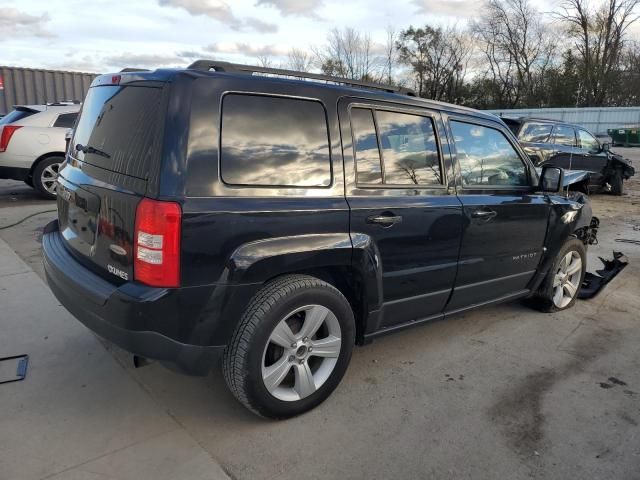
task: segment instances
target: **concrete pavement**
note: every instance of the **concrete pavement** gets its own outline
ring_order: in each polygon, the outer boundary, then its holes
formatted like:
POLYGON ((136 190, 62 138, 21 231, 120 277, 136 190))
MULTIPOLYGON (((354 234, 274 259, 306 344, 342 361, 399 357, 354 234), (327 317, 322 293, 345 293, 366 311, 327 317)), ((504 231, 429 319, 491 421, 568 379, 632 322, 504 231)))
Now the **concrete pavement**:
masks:
POLYGON ((30 357, 27 378, 21 382, 0 385, 0 480, 73 479, 155 479, 187 479, 218 480, 228 478, 219 465, 175 419, 139 384, 122 368, 91 332, 70 316, 58 303, 43 282, 4 242, 0 239, 0 357, 27 353, 30 357))

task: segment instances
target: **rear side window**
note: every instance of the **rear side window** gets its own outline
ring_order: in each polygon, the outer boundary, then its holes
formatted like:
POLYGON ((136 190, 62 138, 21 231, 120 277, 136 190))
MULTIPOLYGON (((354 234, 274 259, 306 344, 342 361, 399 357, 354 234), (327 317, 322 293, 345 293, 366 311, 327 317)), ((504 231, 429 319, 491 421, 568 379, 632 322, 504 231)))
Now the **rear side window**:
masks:
POLYGON ((412 185, 441 185, 442 181, 439 152, 432 119, 426 116, 379 110, 374 111, 369 109, 353 108, 350 112, 356 162, 357 184, 412 185))
POLYGON ((59 115, 55 122, 54 121, 53 127, 68 128, 72 128, 79 113, 68 113, 59 115))
POLYGON ((527 123, 519 135, 519 139, 524 142, 537 143, 545 143, 549 140, 551 133, 552 129, 552 125, 546 124, 527 123))
POLYGON ((399 185, 441 185, 441 177, 438 151, 432 119, 428 117, 387 111, 377 111, 376 116, 384 164, 385 177, 383 183, 399 185))
POLYGON ((561 125, 556 125, 553 132, 554 138, 554 143, 556 144, 568 146, 575 146, 575 133, 573 128, 561 125))
POLYGON ((316 101, 272 96, 229 94, 223 98, 221 134, 221 175, 224 182, 231 185, 250 186, 315 187, 325 187, 331 185, 331 164, 326 113, 322 104, 316 101))
POLYGON ((456 157, 460 167, 463 185, 468 187, 479 186, 524 186, 529 185, 526 169, 524 164, 517 152, 501 131, 493 128, 475 124, 452 121, 450 123, 455 143, 456 157))
POLYGON ((162 88, 112 85, 110 86, 98 86, 90 88, 84 103, 75 131, 71 150, 73 155, 80 160, 105 169, 144 179, 148 178, 150 168, 160 157, 154 154, 156 145, 160 138, 162 88))
POLYGON ((5 116, 0 119, 0 125, 3 125, 13 123, 28 117, 32 115, 37 112, 27 110, 23 110, 17 109, 19 110, 14 110, 9 113, 5 116))

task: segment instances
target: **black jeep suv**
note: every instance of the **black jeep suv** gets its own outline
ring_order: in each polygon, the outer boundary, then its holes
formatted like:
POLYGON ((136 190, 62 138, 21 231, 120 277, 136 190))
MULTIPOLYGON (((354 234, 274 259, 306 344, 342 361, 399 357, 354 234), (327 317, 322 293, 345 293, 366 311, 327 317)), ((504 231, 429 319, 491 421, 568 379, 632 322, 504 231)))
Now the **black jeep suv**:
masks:
POLYGON ((585 245, 593 236, 590 205, 561 195, 562 170, 547 167, 540 177, 506 125, 492 114, 416 98, 400 89, 312 74, 201 61, 184 70, 129 71, 97 77, 89 90, 58 182, 58 220, 46 226, 43 241, 45 267, 50 288, 65 307, 91 330, 139 356, 154 359, 192 374, 207 374, 220 354, 226 382, 239 401, 258 414, 279 419, 299 414, 319 404, 336 388, 347 367, 354 344, 364 344, 375 337, 484 305, 528 296, 545 312, 571 307, 585 272, 585 245))
POLYGON ((584 128, 579 126, 553 120, 522 117, 524 118, 503 118, 504 122, 510 127, 519 140, 524 149, 536 166, 554 166, 569 170, 577 170, 589 172, 589 180, 587 184, 587 191, 609 191, 616 195, 623 195, 623 181, 634 175, 635 171, 629 160, 610 151, 608 144, 600 144, 596 137, 584 128))

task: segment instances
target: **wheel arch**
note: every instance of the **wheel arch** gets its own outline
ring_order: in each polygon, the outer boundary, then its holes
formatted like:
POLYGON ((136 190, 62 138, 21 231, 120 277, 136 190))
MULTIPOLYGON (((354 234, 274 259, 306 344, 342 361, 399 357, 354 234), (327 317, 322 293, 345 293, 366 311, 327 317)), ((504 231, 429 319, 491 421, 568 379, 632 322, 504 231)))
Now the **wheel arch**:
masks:
POLYGON ((65 153, 63 152, 57 152, 53 151, 55 152, 49 152, 41 155, 37 158, 34 161, 31 166, 29 174, 29 177, 32 178, 33 174, 39 163, 43 162, 42 161, 52 157, 60 157, 65 158, 65 153))
POLYGON ((335 234, 319 234, 272 238, 243 244, 234 251, 227 261, 224 275, 226 282, 236 284, 258 283, 263 285, 281 276, 292 274, 304 274, 316 277, 332 285, 340 291, 350 303, 356 320, 356 336, 359 343, 363 342, 364 334, 378 326, 369 320, 378 318, 374 312, 379 311, 382 305, 382 273, 379 260, 379 255, 371 238, 365 235, 342 233, 335 234))

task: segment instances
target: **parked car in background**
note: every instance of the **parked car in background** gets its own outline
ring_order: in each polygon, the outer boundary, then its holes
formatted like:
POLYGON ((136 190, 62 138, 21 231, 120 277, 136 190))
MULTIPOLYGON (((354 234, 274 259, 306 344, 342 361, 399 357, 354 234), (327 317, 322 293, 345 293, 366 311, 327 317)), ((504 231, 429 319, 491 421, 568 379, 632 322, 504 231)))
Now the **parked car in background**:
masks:
POLYGON ((557 311, 572 307, 586 270, 586 246, 596 238, 587 196, 575 200, 562 195, 562 169, 543 166, 540 176, 506 125, 493 115, 458 106, 420 99, 400 88, 306 73, 202 60, 185 69, 127 72, 98 76, 90 87, 59 179, 58 219, 46 226, 42 241, 47 282, 59 301, 87 327, 129 351, 190 373, 207 374, 221 355, 225 381, 237 399, 254 412, 267 417, 288 418, 314 408, 331 394, 345 373, 355 344, 365 344, 377 337, 488 304, 528 297, 541 311, 557 311))
POLYGON ((590 171, 589 180, 589 191, 609 191, 616 195, 621 195, 623 191, 623 181, 636 174, 630 160, 610 151, 607 143, 600 143, 594 135, 582 127, 558 121, 528 117, 516 118, 505 118, 501 119, 511 128, 524 149, 536 166, 556 166, 568 170, 590 171))
POLYGON ((0 178, 20 180, 35 188, 42 196, 52 199, 56 197, 56 181, 60 164, 64 161, 66 148, 65 134, 69 128, 73 126, 80 110, 80 104, 62 102, 45 105, 25 105, 15 106, 13 110, 0 120, 0 178))

